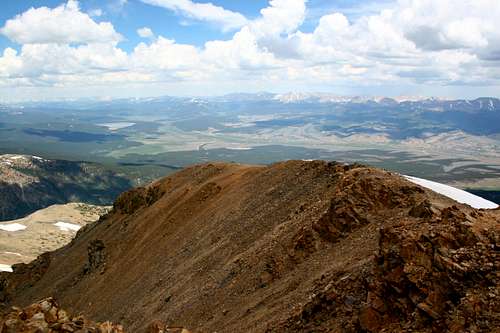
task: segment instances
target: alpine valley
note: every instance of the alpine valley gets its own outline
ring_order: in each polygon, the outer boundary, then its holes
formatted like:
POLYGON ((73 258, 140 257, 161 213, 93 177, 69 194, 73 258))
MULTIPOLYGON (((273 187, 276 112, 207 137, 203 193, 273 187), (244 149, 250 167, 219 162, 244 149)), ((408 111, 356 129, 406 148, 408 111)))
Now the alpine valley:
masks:
POLYGON ((0 106, 0 153, 37 155, 44 158, 94 162, 110 166, 115 171, 126 176, 136 185, 144 184, 188 165, 215 160, 248 163, 268 163, 289 159, 319 159, 351 162, 355 161, 468 189, 483 190, 482 195, 498 199, 496 192, 500 187, 500 100, 493 98, 480 98, 473 100, 454 100, 411 97, 390 98, 376 97, 343 97, 330 94, 297 93, 281 94, 262 93, 258 94, 236 94, 208 98, 165 97, 138 99, 95 100, 91 99, 50 102, 27 102, 0 106))
POLYGON ((204 98, 169 97, 99 101, 87 100, 11 104, 0 107, 0 218, 0 289, 0 328, 9 332, 371 332, 487 331, 498 324, 498 249, 498 200, 500 185, 500 99, 490 98, 467 100, 343 97, 326 94, 278 94, 263 93, 204 98))

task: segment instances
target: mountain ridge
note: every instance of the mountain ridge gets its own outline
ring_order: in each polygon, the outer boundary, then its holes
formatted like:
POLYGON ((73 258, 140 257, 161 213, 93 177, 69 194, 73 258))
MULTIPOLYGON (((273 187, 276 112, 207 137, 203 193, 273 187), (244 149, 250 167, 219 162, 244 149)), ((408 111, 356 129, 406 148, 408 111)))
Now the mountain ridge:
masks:
POLYGON ((0 297, 4 302, 23 306, 52 295, 62 306, 73 312, 85 314, 94 320, 120 322, 130 332, 145 332, 152 321, 160 320, 172 326, 186 327, 193 332, 219 331, 292 332, 331 330, 350 332, 375 332, 385 329, 393 332, 447 330, 456 333, 475 326, 481 333, 500 322, 495 306, 500 298, 497 276, 492 272, 499 269, 494 250, 500 210, 476 210, 419 187, 392 173, 363 166, 321 162, 289 161, 266 166, 213 163, 190 167, 150 185, 124 193, 115 201, 113 213, 83 228, 69 245, 52 253, 46 253, 28 265, 14 265, 14 273, 0 274, 0 297), (475 298, 480 300, 478 307, 470 307, 475 298))
POLYGON ((465 108, 469 109, 476 108, 483 109, 492 111, 500 109, 500 98, 486 96, 466 99, 462 98, 424 96, 391 96, 349 95, 341 95, 333 93, 315 92, 295 92, 279 93, 261 92, 259 93, 235 93, 218 96, 175 96, 139 97, 133 98, 93 99, 89 98, 81 99, 68 99, 49 101, 30 101, 11 103, 3 105, 5 109, 16 107, 21 110, 26 107, 38 107, 43 106, 59 108, 64 108, 69 105, 83 109, 99 106, 110 106, 122 103, 130 103, 135 104, 146 103, 150 104, 176 101, 181 102, 190 102, 194 104, 202 103, 217 102, 274 101, 286 104, 308 103, 313 102, 336 104, 374 104, 387 106, 396 105, 422 105, 427 107, 432 105, 445 107, 448 105, 448 109, 465 108))
POLYGON ((56 204, 62 204, 70 202, 82 202, 101 205, 109 204, 123 191, 128 189, 132 186, 129 180, 95 163, 45 159, 37 156, 10 154, 0 155, 0 220, 10 220, 23 217, 37 210, 56 204))

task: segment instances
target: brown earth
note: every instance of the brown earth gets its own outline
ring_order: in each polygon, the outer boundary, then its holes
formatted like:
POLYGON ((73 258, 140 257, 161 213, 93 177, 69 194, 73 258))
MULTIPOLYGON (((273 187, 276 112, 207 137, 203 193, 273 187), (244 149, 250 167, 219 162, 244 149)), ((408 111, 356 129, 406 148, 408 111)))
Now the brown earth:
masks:
POLYGON ((191 167, 144 188, 139 188, 121 195, 108 216, 80 230, 75 240, 64 248, 41 256, 35 262, 13 266, 15 272, 0 274, 0 297, 4 304, 24 306, 51 295, 71 312, 83 314, 94 320, 120 322, 128 332, 147 332, 152 324, 185 327, 194 332, 491 332, 500 326, 500 236, 499 211, 476 210, 419 187, 392 173, 358 165, 348 166, 333 163, 290 161, 267 167, 217 163, 191 167))
POLYGON ((103 215, 107 213, 111 208, 110 206, 97 206, 81 203, 69 203, 62 205, 53 205, 35 212, 21 219, 0 222, 0 226, 12 224, 20 224, 27 228, 23 230, 13 231, 0 230, 0 263, 7 267, 17 263, 28 263, 34 260, 38 256, 46 252, 55 250, 69 243, 74 237, 77 231, 73 229, 63 228, 58 227, 56 223, 61 222, 68 223, 76 228, 98 220, 103 215))

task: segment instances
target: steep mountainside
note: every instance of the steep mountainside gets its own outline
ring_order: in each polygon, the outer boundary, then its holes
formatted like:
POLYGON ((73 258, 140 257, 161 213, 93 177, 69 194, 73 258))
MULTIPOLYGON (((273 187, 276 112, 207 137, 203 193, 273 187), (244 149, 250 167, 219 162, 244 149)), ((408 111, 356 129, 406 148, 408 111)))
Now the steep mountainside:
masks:
POLYGON ((0 155, 0 221, 19 218, 37 210, 51 205, 72 202, 82 202, 100 205, 110 204, 122 192, 130 188, 131 184, 129 180, 106 169, 98 164, 57 160, 47 160, 39 157, 26 155, 0 155))
POLYGON ((152 321, 160 320, 171 326, 182 326, 194 332, 454 332, 488 332, 500 326, 500 310, 499 210, 476 210, 424 189, 395 174, 357 165, 347 166, 335 163, 291 161, 265 167, 218 163, 191 167, 146 187, 126 192, 118 198, 108 216, 80 230, 75 240, 64 248, 41 256, 33 263, 13 266, 14 272, 0 274, 0 299, 8 305, 24 306, 53 295, 63 307, 74 313, 81 313, 97 321, 109 320, 123 324, 127 332, 145 332, 152 321))

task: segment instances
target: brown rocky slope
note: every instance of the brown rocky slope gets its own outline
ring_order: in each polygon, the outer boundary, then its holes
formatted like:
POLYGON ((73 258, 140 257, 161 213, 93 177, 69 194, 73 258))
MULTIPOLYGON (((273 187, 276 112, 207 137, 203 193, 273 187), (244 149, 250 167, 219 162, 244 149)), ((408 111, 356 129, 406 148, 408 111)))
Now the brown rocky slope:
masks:
POLYGON ((146 187, 123 193, 115 203, 113 212, 99 221, 82 229, 71 244, 55 252, 44 254, 31 264, 14 266, 14 272, 0 275, 0 299, 7 305, 25 306, 40 299, 51 296, 73 313, 81 313, 97 321, 119 322, 130 332, 145 332, 152 321, 160 320, 172 326, 183 326, 194 332, 467 332, 489 332, 500 326, 499 254, 500 238, 499 210, 476 210, 419 187, 394 174, 369 167, 321 162, 288 161, 267 167, 217 163, 191 167, 146 187))

